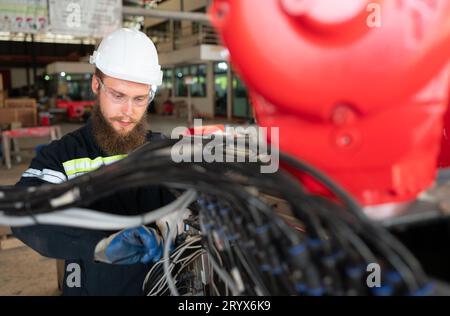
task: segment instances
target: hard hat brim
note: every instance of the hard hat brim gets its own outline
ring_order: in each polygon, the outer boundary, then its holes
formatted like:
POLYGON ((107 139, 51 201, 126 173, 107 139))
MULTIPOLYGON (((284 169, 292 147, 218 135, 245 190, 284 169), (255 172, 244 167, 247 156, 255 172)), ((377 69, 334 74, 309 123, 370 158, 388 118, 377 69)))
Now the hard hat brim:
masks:
POLYGON ((162 78, 163 74, 160 69, 156 70, 148 71, 143 70, 142 73, 147 73, 147 76, 135 76, 122 72, 118 71, 114 71, 98 64, 95 66, 100 69, 105 75, 118 79, 123 80, 139 83, 158 86, 162 84, 162 78), (153 75, 149 77, 148 73, 152 73, 153 75))

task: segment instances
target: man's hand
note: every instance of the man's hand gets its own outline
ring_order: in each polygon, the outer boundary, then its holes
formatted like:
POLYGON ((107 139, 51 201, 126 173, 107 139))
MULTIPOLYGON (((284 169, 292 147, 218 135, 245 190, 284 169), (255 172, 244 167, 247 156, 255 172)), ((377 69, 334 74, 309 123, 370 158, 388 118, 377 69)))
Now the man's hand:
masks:
POLYGON ((180 211, 174 212, 162 217, 155 222, 159 229, 164 239, 167 240, 168 235, 171 230, 176 230, 176 234, 174 235, 174 239, 170 241, 171 243, 171 249, 175 243, 175 240, 177 236, 185 231, 184 224, 184 220, 188 218, 191 214, 191 211, 187 209, 181 219, 180 216, 180 211))
POLYGON ((160 260, 163 253, 163 243, 162 239, 156 231, 152 228, 148 228, 144 226, 140 226, 140 227, 125 229, 102 240, 96 245, 94 259, 97 261, 114 264, 129 264, 142 263, 146 264, 160 260))

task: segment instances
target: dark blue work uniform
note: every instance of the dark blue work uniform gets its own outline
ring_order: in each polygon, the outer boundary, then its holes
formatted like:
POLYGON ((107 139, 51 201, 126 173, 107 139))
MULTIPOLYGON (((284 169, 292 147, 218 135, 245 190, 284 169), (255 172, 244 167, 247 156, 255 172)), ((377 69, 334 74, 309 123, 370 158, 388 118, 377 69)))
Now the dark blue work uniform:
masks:
MULTIPOLYGON (((122 265, 112 265, 94 262, 93 257, 95 246, 102 238, 114 233, 110 231, 100 231, 60 226, 38 225, 11 229, 14 235, 43 256, 65 260, 65 272, 63 290, 63 295, 143 295, 142 285, 149 266, 144 264, 122 265), (73 282, 66 283, 66 278, 75 270, 67 270, 67 266, 72 263, 79 264, 81 275, 80 287, 69 287, 73 282)), ((125 157, 125 155, 108 156, 97 146, 93 133, 91 120, 86 125, 43 148, 32 162, 29 168, 23 174, 16 186, 36 186, 46 183, 60 183, 108 164, 112 163, 125 157)), ((143 188, 129 189, 99 200, 92 204, 90 208, 111 213, 127 215, 134 215, 158 208, 171 202, 174 198, 166 189, 156 186, 148 186, 143 188)), ((148 141, 157 141, 163 139, 163 135, 149 132, 148 141)))

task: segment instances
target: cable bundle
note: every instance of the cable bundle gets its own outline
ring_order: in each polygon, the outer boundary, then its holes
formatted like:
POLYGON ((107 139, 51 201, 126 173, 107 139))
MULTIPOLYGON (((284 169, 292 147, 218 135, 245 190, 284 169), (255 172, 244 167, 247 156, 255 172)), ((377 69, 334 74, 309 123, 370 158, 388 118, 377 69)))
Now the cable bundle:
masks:
POLYGON ((181 284, 178 276, 198 255, 207 254, 213 271, 210 294, 257 295, 416 295, 431 293, 431 285, 417 261, 390 233, 365 217, 357 203, 324 175, 307 165, 284 154, 280 154, 281 164, 311 177, 325 186, 334 194, 335 199, 328 199, 312 194, 288 173, 281 171, 274 174, 260 174, 258 163, 174 163, 169 153, 174 141, 164 141, 160 143, 146 145, 119 162, 61 184, 34 188, 0 190, 0 223, 23 225, 45 222, 101 229, 109 222, 111 230, 148 223, 170 212, 191 206, 198 218, 202 247, 187 256, 180 256, 187 248, 180 248, 170 255, 167 243, 164 257, 149 273, 147 281, 155 285, 148 289, 148 294, 181 293, 177 288, 181 284), (169 206, 142 215, 127 221, 121 221, 125 216, 106 214, 84 209, 93 201, 127 188, 153 184, 187 191, 169 206), (287 202, 293 215, 304 226, 304 232, 300 232, 284 221, 264 199, 263 195, 272 195, 287 202), (381 287, 371 288, 366 285, 367 266, 372 263, 380 264, 382 273, 381 287), (161 265, 165 272, 161 278, 161 265))
POLYGON ((184 293, 191 293, 195 290, 192 284, 194 277, 191 271, 187 269, 191 264, 205 252, 201 244, 201 238, 198 234, 197 236, 191 236, 188 238, 173 251, 169 258, 164 258, 153 265, 147 274, 143 286, 143 290, 148 296, 165 295, 171 294, 167 281, 169 275, 165 273, 163 266, 164 262, 170 260, 168 273, 176 279, 176 286, 179 292, 184 293))

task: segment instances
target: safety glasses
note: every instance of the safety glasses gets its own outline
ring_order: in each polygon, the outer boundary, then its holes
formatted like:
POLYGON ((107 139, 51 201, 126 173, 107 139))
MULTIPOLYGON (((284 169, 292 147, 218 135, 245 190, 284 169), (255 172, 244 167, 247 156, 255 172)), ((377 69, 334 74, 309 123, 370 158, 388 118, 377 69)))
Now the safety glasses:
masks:
POLYGON ((131 101, 134 106, 138 107, 147 106, 154 98, 156 91, 151 87, 149 91, 148 95, 145 96, 131 97, 107 87, 100 78, 96 76, 97 80, 100 84, 100 88, 104 91, 109 100, 114 103, 122 105, 127 104, 131 101))

